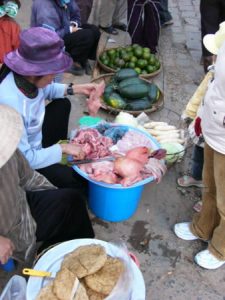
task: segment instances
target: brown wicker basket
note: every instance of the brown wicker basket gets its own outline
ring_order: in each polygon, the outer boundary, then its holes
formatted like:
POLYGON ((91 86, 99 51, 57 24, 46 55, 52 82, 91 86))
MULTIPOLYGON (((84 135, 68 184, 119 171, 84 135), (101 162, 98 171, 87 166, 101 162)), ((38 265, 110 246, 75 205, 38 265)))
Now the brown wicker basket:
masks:
MULTIPOLYGON (((108 50, 110 50, 108 49, 106 50, 105 50, 99 53, 98 57, 97 58, 98 63, 102 70, 103 70, 108 73, 112 73, 116 72, 116 70, 105 65, 101 62, 99 58, 101 55, 102 54, 108 50)), ((153 77, 159 74, 162 70, 162 66, 160 64, 160 68, 156 71, 148 74, 140 74, 140 77, 146 79, 153 77)), ((109 48, 112 49, 116 49, 119 47, 114 47, 116 48, 109 48)))
MULTIPOLYGON (((154 104, 153 104, 152 108, 143 110, 133 111, 122 109, 112 108, 114 107, 109 106, 105 103, 103 102, 103 98, 102 100, 102 104, 101 108, 107 111, 112 114, 117 114, 121 112, 126 112, 131 114, 135 116, 139 115, 140 113, 144 112, 147 114, 154 112, 163 108, 164 104, 164 96, 161 90, 160 91, 160 95, 158 101, 154 104)), ((92 82, 98 83, 103 80, 106 84, 110 81, 112 76, 114 76, 114 73, 110 73, 108 74, 104 74, 92 80, 92 82)), ((149 83, 151 81, 141 78, 145 81, 149 83)))

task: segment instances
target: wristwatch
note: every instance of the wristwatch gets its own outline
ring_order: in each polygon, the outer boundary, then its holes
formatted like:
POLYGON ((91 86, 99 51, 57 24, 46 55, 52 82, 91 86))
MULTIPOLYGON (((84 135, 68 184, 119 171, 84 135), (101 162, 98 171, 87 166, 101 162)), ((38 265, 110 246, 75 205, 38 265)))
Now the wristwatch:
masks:
POLYGON ((67 95, 74 95, 74 92, 72 87, 73 85, 73 83, 70 83, 67 88, 67 95))

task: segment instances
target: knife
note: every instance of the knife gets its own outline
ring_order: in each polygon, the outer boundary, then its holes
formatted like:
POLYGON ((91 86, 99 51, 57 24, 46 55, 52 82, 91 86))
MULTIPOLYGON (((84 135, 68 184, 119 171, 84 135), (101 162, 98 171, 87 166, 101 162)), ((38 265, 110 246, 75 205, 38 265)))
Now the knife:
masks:
POLYGON ((95 159, 91 159, 75 160, 69 162, 72 164, 78 165, 82 164, 93 163, 105 161, 113 161, 117 158, 113 157, 105 157, 103 158, 95 159))

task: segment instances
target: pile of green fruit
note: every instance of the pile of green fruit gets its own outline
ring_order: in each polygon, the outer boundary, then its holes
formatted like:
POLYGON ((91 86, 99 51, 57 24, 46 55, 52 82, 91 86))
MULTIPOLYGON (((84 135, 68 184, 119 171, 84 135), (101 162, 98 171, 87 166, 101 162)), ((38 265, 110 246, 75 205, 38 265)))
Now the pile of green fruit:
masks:
POLYGON ((131 68, 135 70, 139 74, 145 75, 155 72, 160 69, 160 63, 158 59, 155 55, 151 53, 149 48, 140 46, 136 44, 129 46, 109 49, 103 52, 99 57, 100 62, 104 65, 112 69, 117 70, 125 68, 131 68))
POLYGON ((158 87, 153 83, 148 82, 140 78, 138 73, 133 69, 128 68, 117 71, 110 81, 106 86, 103 95, 103 100, 105 104, 113 108, 124 110, 133 111, 141 111, 152 108, 152 105, 157 102, 160 96, 160 91, 158 87))

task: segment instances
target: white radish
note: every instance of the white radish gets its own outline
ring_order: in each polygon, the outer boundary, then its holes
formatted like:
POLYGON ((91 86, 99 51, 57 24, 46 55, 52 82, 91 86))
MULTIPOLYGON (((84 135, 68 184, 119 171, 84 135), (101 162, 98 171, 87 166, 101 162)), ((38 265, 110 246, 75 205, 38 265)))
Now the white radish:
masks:
POLYGON ((147 129, 147 131, 151 134, 155 136, 162 135, 167 135, 169 133, 179 133, 179 130, 178 129, 167 131, 163 131, 152 129, 147 129))
POLYGON ((176 127, 171 125, 158 125, 160 126, 155 126, 154 129, 156 130, 163 131, 176 130, 176 127))
POLYGON ((144 128, 150 129, 155 127, 156 126, 160 126, 169 125, 165 122, 149 122, 144 124, 144 128))

